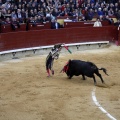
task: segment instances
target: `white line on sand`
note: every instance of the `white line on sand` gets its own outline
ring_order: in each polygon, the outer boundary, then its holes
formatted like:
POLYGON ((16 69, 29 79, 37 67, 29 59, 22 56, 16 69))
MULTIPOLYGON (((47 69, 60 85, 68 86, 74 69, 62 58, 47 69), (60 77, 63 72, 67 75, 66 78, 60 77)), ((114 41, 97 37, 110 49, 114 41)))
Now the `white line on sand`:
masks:
POLYGON ((101 106, 97 100, 97 99, 95 95, 96 88, 94 88, 92 92, 92 97, 93 101, 98 108, 104 113, 112 120, 118 120, 115 118, 111 115, 101 106))

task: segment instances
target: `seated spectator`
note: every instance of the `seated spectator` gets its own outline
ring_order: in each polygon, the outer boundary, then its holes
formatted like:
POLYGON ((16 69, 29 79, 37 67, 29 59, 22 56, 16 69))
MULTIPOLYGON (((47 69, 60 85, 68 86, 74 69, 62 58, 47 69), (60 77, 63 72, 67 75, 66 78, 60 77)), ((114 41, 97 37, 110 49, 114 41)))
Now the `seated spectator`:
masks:
POLYGON ((117 9, 116 7, 114 10, 114 14, 117 18, 117 15, 119 11, 118 7, 117 9))
POLYGON ((88 7, 85 7, 84 14, 83 15, 85 16, 86 22, 89 18, 88 13, 88 7))
POLYGON ((43 16, 42 19, 42 23, 46 24, 44 23, 49 22, 51 21, 45 16, 43 16))
POLYGON ((117 19, 120 19, 120 10, 118 10, 118 11, 115 15, 117 19))
POLYGON ((90 3, 95 3, 95 0, 90 0, 90 3))
POLYGON ((79 21, 79 17, 77 16, 71 20, 74 22, 78 22, 79 21))
POLYGON ((114 14, 114 12, 112 8, 110 8, 109 12, 108 10, 108 15, 111 16, 115 15, 114 14))
POLYGON ((37 19, 37 23, 42 23, 42 17, 39 15, 37 19))
POLYGON ((58 17, 56 16, 60 13, 58 13, 58 9, 56 8, 54 8, 50 10, 51 13, 53 18, 50 19, 54 19, 56 17, 58 17))
POLYGON ((46 14, 46 18, 47 18, 49 22, 53 19, 55 19, 55 17, 53 16, 51 11, 47 11, 46 14))
POLYGON ((35 7, 34 11, 33 11, 35 16, 38 15, 37 9, 35 7))
POLYGON ((24 23, 24 21, 21 10, 19 9, 17 9, 17 13, 16 13, 18 20, 19 18, 19 23, 24 23))
POLYGON ((34 19, 33 25, 36 26, 37 22, 38 16, 36 16, 32 19, 34 19))
POLYGON ((30 23, 34 26, 32 27, 36 26, 37 17, 30 17, 29 22, 30 23))
MULTIPOLYGON (((71 13, 71 16, 75 17, 78 16, 78 10, 76 9, 72 11, 74 12, 71 13)), ((69 15, 69 14, 68 13, 68 15, 69 15)))
POLYGON ((2 4, 2 0, 0 0, 0 6, 2 6, 3 2, 2 4))
POLYGON ((94 17, 97 17, 98 15, 98 10, 96 8, 94 11, 94 17))
POLYGON ((85 16, 82 16, 81 20, 79 21, 86 21, 85 16))
POLYGON ((30 17, 28 22, 30 23, 34 23, 34 17, 30 17))
POLYGON ((5 5, 6 9, 8 10, 10 8, 11 4, 10 1, 12 0, 6 0, 5 5))
POLYGON ((108 9, 105 7, 103 10, 103 14, 104 16, 108 15, 108 9))
POLYGON ((11 17, 11 10, 9 8, 7 11, 6 9, 5 19, 7 17, 11 17))
POLYGON ((1 8, 0 13, 1 11, 1 18, 5 18, 5 16, 7 12, 6 7, 5 9, 5 4, 2 4, 2 6, 0 6, 1 8))
POLYGON ((20 28, 20 25, 18 21, 16 20, 18 19, 12 18, 11 25, 12 30, 16 30, 16 28, 20 28))
POLYGON ((93 26, 94 27, 102 27, 102 24, 99 18, 98 17, 96 21, 93 26))
POLYGON ((82 7, 82 5, 84 2, 84 0, 78 0, 79 7, 82 7))
POLYGON ((34 17, 35 15, 33 11, 33 9, 31 9, 28 15, 28 17, 34 17))
POLYGON ((98 8, 98 13, 99 17, 101 14, 103 17, 103 12, 101 8, 98 8))
POLYGON ((14 9, 11 14, 11 18, 13 19, 17 19, 17 15, 14 9))
POLYGON ((113 19, 111 19, 108 15, 103 17, 103 21, 108 21, 110 23, 108 24, 113 24, 114 23, 113 19))
POLYGON ((43 16, 41 17, 45 16, 44 10, 41 8, 39 12, 38 10, 38 15, 43 16))
POLYGON ((88 14, 88 20, 92 20, 94 15, 93 9, 89 9, 88 14))
POLYGON ((51 25, 51 29, 59 29, 60 27, 60 23, 58 23, 56 19, 54 20, 52 20, 51 25))
POLYGON ((5 24, 8 25, 6 24, 11 24, 11 21, 9 17, 8 16, 5 20, 5 24))
POLYGON ((60 12, 59 16, 65 16, 65 11, 61 11, 63 12, 60 12))

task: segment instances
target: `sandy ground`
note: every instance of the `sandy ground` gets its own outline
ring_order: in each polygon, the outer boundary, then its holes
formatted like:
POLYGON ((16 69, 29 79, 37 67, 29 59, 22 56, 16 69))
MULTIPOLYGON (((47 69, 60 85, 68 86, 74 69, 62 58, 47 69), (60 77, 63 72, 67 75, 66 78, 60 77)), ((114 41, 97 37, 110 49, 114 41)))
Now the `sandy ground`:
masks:
POLYGON ((46 55, 42 56, 28 57, 20 59, 16 59, 2 62, 0 64, 0 120, 89 120, 110 120, 110 118, 97 107, 94 102, 92 98, 92 91, 96 88, 95 94, 98 101, 103 108, 111 115, 118 120, 120 120, 120 47, 112 46, 108 48, 94 50, 78 51, 71 54, 60 54, 60 58, 58 60, 54 61, 54 65, 55 75, 48 78, 46 76, 47 74, 45 68, 45 63, 46 55), (88 78, 84 81, 81 76, 74 76, 70 81, 67 77, 65 73, 59 73, 62 68, 69 59, 79 59, 87 61, 91 61, 95 63, 99 67, 105 67, 109 75, 110 76, 106 76, 101 70, 100 72, 102 75, 106 84, 107 85, 102 84, 100 79, 96 76, 98 86, 94 86, 93 78, 88 78))

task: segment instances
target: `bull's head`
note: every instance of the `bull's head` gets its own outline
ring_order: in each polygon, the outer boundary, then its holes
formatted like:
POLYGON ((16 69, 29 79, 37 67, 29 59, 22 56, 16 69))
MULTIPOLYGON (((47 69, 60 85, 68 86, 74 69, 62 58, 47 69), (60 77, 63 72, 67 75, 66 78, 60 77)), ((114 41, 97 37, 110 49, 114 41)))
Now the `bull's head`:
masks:
POLYGON ((69 69, 70 61, 72 60, 69 60, 65 65, 61 71, 60 73, 63 72, 64 73, 65 72, 68 76, 69 72, 70 67, 69 69))

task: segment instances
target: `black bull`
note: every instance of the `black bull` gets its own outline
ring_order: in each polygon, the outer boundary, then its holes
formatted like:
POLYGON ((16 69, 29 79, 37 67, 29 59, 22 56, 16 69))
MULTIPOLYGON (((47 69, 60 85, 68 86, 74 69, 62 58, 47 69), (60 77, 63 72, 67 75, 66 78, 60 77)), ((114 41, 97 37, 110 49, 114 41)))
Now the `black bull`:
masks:
POLYGON ((82 75, 83 79, 84 80, 85 80, 85 76, 93 78, 94 82, 95 86, 96 85, 96 81, 94 73, 95 74, 101 79, 102 83, 104 83, 104 81, 100 73, 99 74, 99 70, 103 70, 103 72, 107 75, 108 75, 105 68, 101 68, 99 69, 94 63, 90 62, 83 61, 79 60, 69 60, 66 65, 65 65, 61 71, 62 73, 62 71, 66 73, 70 80, 74 75, 77 76, 82 75))

